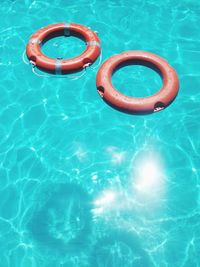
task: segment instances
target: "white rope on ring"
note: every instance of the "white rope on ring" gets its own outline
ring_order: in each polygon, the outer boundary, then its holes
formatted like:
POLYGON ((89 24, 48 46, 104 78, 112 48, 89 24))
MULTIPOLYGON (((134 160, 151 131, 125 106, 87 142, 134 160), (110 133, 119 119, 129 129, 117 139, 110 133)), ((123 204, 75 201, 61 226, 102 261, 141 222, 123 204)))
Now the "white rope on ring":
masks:
POLYGON ((83 70, 85 71, 80 75, 74 76, 55 75, 49 75, 41 74, 36 71, 36 65, 32 63, 31 62, 32 67, 32 71, 36 76, 44 78, 65 78, 73 80, 77 80, 84 76, 86 74, 86 70, 87 66, 85 66, 83 70))
POLYGON ((26 52, 26 51, 25 49, 22 55, 22 59, 25 64, 28 65, 30 64, 29 61, 27 61, 25 56, 26 52))
MULTIPOLYGON (((55 75, 49 75, 41 74, 37 72, 35 67, 37 66, 31 61, 27 61, 25 58, 26 51, 25 49, 22 55, 22 58, 23 62, 27 65, 31 64, 32 66, 32 72, 37 76, 43 78, 67 78, 72 80, 76 80, 81 78, 82 77, 86 74, 87 67, 90 67, 90 62, 89 64, 85 64, 83 67, 84 72, 80 75, 76 76, 67 76, 59 75, 53 76, 55 75)), ((95 67, 91 67, 91 69, 95 69, 99 67, 102 61, 102 50, 100 54, 99 62, 95 67)))
POLYGON ((32 64, 32 71, 36 76, 44 78, 51 78, 51 76, 50 75, 46 75, 37 73, 35 69, 37 68, 35 68, 36 66, 32 64))
POLYGON ((90 68, 94 70, 95 69, 96 69, 101 65, 102 61, 102 50, 101 50, 99 58, 99 61, 97 65, 93 67, 90 68))
POLYGON ((25 53, 26 55, 26 51, 25 49, 22 55, 22 58, 23 62, 27 65, 32 65, 32 71, 36 76, 44 78, 67 78, 72 80, 76 80, 82 77, 86 74, 86 68, 89 66, 85 65, 84 67, 84 71, 81 75, 75 76, 68 76, 58 75, 60 76, 56 75, 57 76, 49 75, 41 74, 37 72, 35 67, 37 66, 31 61, 27 61, 26 58, 25 53))
POLYGON ((67 76, 69 77, 65 76, 68 78, 72 80, 76 80, 82 77, 86 74, 87 67, 84 67, 83 71, 84 69, 84 71, 81 75, 77 76, 69 76, 71 77, 67 76))

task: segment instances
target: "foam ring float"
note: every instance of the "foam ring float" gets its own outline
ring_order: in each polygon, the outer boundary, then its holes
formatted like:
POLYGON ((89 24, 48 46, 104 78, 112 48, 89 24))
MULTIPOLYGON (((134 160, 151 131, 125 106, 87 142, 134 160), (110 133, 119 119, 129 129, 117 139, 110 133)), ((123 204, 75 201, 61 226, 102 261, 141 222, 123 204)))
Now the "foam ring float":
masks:
POLYGON ((71 73, 79 71, 93 63, 96 60, 100 53, 100 42, 97 34, 85 26, 73 23, 58 23, 49 25, 35 32, 30 38, 28 43, 26 47, 26 54, 30 62, 35 66, 41 70, 54 74, 62 74, 71 73), (59 36, 74 36, 79 38, 85 41, 87 46, 84 52, 78 56, 68 59, 64 59, 58 58, 56 59, 48 57, 42 53, 41 48, 44 43, 53 38, 59 36))
POLYGON ((159 111, 167 107, 175 98, 178 92, 179 86, 179 82, 178 77, 175 70, 162 58, 154 54, 148 52, 142 51, 129 51, 116 55, 112 56, 102 64, 97 74, 96 81, 97 90, 102 98, 111 106, 119 110, 127 113, 136 114, 148 114, 159 111), (155 94, 151 96, 139 98, 129 97, 122 94, 114 88, 111 81, 111 77, 116 70, 124 66, 130 65, 132 64, 143 65, 148 67, 156 71, 161 77, 163 81, 163 84, 160 90, 155 94))

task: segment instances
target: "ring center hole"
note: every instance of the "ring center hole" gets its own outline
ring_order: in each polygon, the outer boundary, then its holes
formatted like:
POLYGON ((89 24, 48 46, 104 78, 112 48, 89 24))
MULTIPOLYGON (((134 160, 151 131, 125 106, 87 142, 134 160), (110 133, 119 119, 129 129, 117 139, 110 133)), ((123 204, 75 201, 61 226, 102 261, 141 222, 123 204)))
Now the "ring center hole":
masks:
POLYGON ((67 59, 72 58, 78 56, 85 50, 86 46, 85 42, 79 38, 72 36, 67 37, 61 36, 57 37, 56 37, 49 40, 42 46, 42 52, 47 56, 51 58, 60 58, 67 59))
POLYGON ((152 70, 153 66, 147 66, 149 67, 140 64, 138 63, 131 62, 127 63, 124 63, 119 66, 116 71, 112 78, 112 83, 115 88, 123 94, 127 96, 139 98, 140 97, 145 97, 150 96, 154 94, 159 91, 162 85, 162 79, 160 75, 155 68, 155 66, 152 70))

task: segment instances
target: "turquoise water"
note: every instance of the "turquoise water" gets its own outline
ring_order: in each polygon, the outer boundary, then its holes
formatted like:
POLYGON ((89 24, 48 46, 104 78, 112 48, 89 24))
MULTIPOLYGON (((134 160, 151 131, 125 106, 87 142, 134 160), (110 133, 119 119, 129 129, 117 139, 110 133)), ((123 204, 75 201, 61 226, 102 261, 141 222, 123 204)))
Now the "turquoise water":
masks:
MULTIPOLYGON (((21 0, 17 1, 2 0, 0 7, 1 20, 0 25, 0 73, 1 77, 0 92, 0 261, 0 267, 156 267, 200 267, 200 116, 200 4, 198 0, 136 1, 117 0, 109 1, 64 0, 38 1, 21 0), (26 43, 33 32, 43 26, 60 21, 74 22, 86 25, 97 31, 101 40, 104 61, 110 56, 126 50, 137 49, 145 50, 158 54, 168 60, 178 73, 180 81, 180 89, 178 97, 166 110, 147 116, 133 116, 118 112, 102 101, 97 92, 95 84, 96 69, 88 69, 86 75, 77 80, 55 78, 39 78, 32 73, 31 68, 23 63, 22 58, 26 43)), ((130 66, 118 71, 113 78, 113 83, 124 93, 137 96, 149 95, 157 90, 161 84, 159 76, 151 70, 137 66, 130 66)), ((72 57, 84 49, 84 43, 74 38, 61 38, 50 40, 42 50, 50 56, 72 57)))

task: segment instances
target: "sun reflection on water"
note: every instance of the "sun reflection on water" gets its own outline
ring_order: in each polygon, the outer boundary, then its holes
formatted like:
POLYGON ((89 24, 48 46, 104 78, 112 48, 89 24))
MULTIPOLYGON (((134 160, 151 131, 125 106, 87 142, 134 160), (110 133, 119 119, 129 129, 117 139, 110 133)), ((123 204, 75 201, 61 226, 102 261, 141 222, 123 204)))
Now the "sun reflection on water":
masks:
POLYGON ((94 201, 95 208, 93 209, 93 213, 97 215, 98 214, 100 214, 109 209, 114 206, 113 205, 116 199, 116 192, 115 192, 111 190, 105 190, 107 191, 103 191, 101 195, 94 201))
POLYGON ((106 188, 97 196, 95 198, 93 202, 94 207, 92 211, 95 216, 102 216, 106 218, 115 214, 119 214, 123 212, 129 212, 132 214, 140 214, 146 211, 151 211, 159 207, 163 207, 165 197, 166 187, 166 179, 165 168, 162 160, 162 156, 156 152, 150 152, 142 151, 134 158, 131 164, 131 168, 125 184, 118 186, 113 184, 113 188, 106 188))
POLYGON ((136 195, 136 197, 139 201, 144 203, 145 201, 148 206, 153 203, 155 204, 159 204, 159 203, 164 197, 164 193, 166 189, 165 179, 165 170, 164 166, 162 162, 162 157, 158 153, 152 152, 151 153, 145 154, 142 153, 139 158, 140 159, 135 160, 134 163, 132 174, 131 174, 133 182, 133 189, 136 195))

